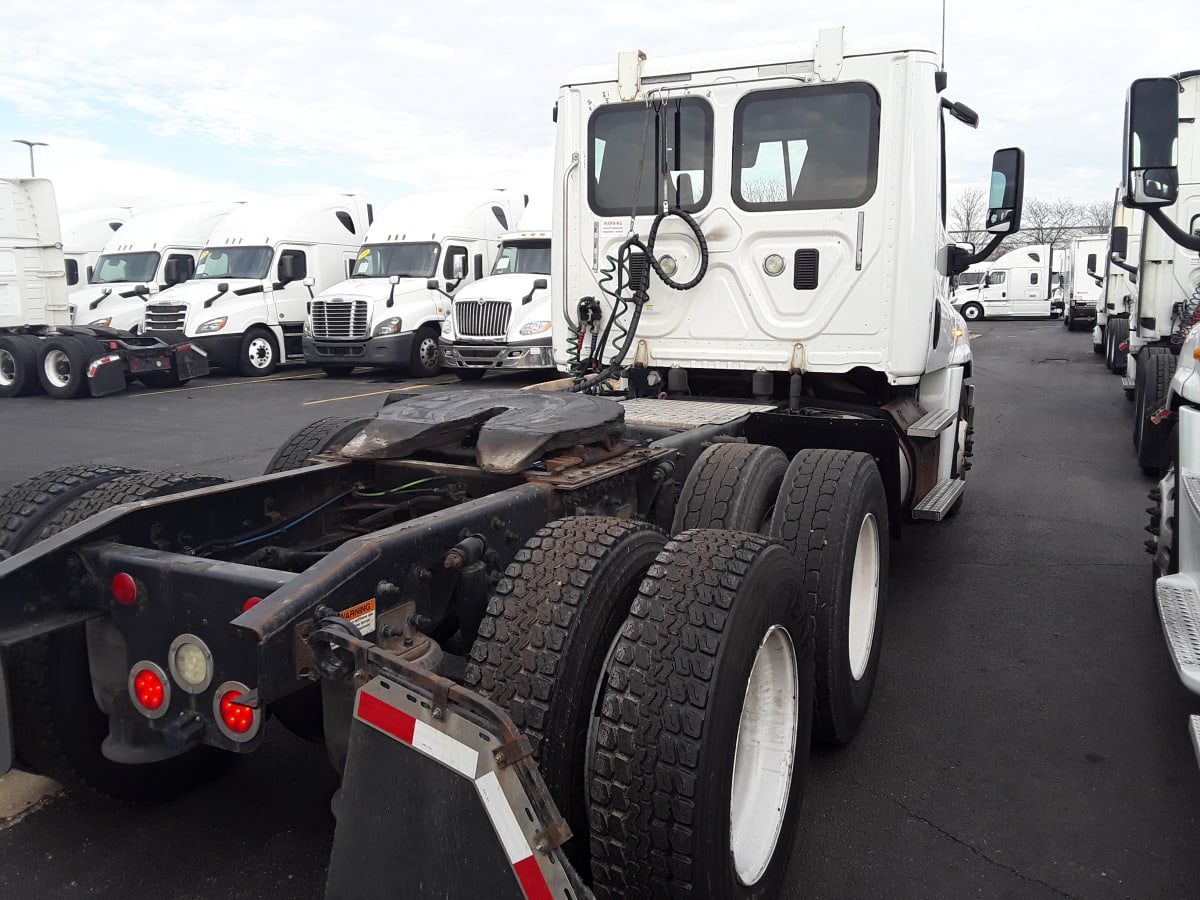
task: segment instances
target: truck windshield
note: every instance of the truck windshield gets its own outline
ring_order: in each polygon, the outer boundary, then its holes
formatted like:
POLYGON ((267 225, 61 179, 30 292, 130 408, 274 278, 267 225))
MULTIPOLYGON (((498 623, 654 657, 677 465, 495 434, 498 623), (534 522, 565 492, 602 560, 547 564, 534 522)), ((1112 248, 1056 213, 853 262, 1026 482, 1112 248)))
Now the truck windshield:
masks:
POLYGON ((262 279, 266 277, 273 254, 272 247, 220 247, 205 249, 201 252, 196 270, 193 277, 197 279, 234 278, 262 279))
POLYGON ((531 242, 503 244, 490 274, 507 274, 520 273, 549 275, 551 267, 551 249, 549 240, 535 243, 531 242))
POLYGON ((960 287, 976 286, 982 282, 984 276, 984 272, 963 272, 956 277, 957 283, 960 287))
POLYGON ((160 258, 159 252, 143 252, 100 255, 98 259, 90 280, 91 284, 101 284, 125 282, 149 282, 154 280, 160 258))
POLYGON ((364 245, 360 251, 352 273, 352 278, 367 278, 395 276, 409 278, 430 278, 435 276, 440 247, 436 242, 414 242, 371 245, 364 245))

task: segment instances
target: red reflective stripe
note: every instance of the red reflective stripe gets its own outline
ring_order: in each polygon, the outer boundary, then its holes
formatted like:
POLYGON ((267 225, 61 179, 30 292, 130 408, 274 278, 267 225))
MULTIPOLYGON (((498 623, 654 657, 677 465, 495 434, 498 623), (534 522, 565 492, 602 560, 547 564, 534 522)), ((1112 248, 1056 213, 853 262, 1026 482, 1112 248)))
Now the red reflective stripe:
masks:
POLYGON ((1125 341, 1118 345, 1118 350, 1123 351, 1128 350, 1129 346, 1129 342, 1125 341))
POLYGON ((513 864, 513 868, 528 900, 553 900, 553 896, 537 863, 532 855, 513 864))
POLYGON ((405 743, 412 745, 416 720, 411 716, 365 692, 359 692, 358 717, 405 743))

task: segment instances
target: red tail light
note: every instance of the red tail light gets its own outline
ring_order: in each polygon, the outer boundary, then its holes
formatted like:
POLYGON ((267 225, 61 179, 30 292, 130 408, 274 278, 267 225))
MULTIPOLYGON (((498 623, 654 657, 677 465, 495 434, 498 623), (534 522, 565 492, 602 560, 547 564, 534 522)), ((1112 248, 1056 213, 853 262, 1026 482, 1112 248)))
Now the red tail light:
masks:
POLYGON ((137 586, 135 581, 128 573, 120 572, 113 576, 111 584, 111 589, 113 596, 117 603, 126 606, 132 605, 137 600, 137 586))
POLYGON ((228 729, 236 734, 244 734, 250 729, 254 722, 255 710, 236 702, 237 698, 242 697, 242 692, 235 690, 227 691, 221 698, 220 709, 222 720, 228 729))
POLYGON ((243 612, 247 611, 262 602, 262 598, 255 596, 247 599, 243 605, 242 610, 243 612))
POLYGON ((235 681, 226 681, 215 690, 213 702, 213 711, 221 731, 228 739, 239 743, 248 741, 254 738, 258 732, 262 722, 262 714, 260 710, 239 701, 239 699, 250 694, 250 690, 245 684, 235 681))
POLYGON ((170 687, 161 668, 152 662, 144 661, 133 666, 128 678, 128 690, 136 708, 148 718, 157 718, 166 713, 170 698, 170 687))

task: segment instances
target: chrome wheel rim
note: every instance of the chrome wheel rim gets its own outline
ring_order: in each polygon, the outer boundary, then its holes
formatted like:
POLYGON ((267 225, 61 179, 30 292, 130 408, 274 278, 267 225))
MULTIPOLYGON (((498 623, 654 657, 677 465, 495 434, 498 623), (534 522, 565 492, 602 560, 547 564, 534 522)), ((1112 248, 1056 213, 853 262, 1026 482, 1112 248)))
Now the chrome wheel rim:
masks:
POLYGON ((66 353, 59 349, 52 349, 46 354, 43 364, 43 371, 48 382, 52 385, 59 388, 65 388, 70 384, 71 376, 71 366, 70 361, 66 353))
POLYGON ((15 357, 9 350, 0 348, 0 386, 9 387, 15 384, 17 376, 17 365, 15 357))
POLYGON ((430 338, 426 338, 420 342, 418 350, 418 356, 424 368, 432 368, 437 365, 439 357, 438 341, 430 338))
POLYGON ((274 349, 270 340, 264 337, 256 337, 250 341, 247 350, 247 354, 250 365, 256 369, 262 370, 268 368, 273 362, 274 349))
POLYGON ((867 514, 862 521, 856 546, 850 590, 848 638, 848 649, 851 674, 855 681, 859 681, 866 672, 872 649, 879 594, 880 558, 878 527, 873 514, 867 514))

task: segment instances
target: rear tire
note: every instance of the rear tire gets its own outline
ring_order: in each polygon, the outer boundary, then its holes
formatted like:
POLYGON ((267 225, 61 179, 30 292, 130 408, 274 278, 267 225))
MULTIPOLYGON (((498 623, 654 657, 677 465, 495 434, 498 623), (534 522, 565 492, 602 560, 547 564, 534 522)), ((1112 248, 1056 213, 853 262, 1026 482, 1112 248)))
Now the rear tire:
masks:
POLYGON ((678 533, 695 528, 717 528, 755 533, 766 533, 788 463, 787 456, 775 446, 718 442, 705 449, 691 469, 683 485, 673 519, 672 532, 678 533))
POLYGON ((756 534, 694 529, 670 540, 652 565, 621 629, 602 702, 591 783, 592 869, 594 890, 599 899, 660 897, 763 898, 777 896, 786 872, 807 776, 813 708, 813 617, 798 568, 785 549, 756 534))
POLYGON ((42 343, 38 357, 37 373, 44 393, 56 399, 74 399, 87 395, 87 369, 92 360, 96 342, 92 339, 73 336, 64 336, 47 339, 42 343))
POLYGON ((269 330, 257 326, 251 328, 244 334, 240 344, 237 368, 240 374, 247 377, 271 375, 278 368, 279 352, 274 337, 269 330))
POLYGON ((39 341, 31 336, 21 335, 0 335, 0 398, 7 398, 31 395, 40 392, 42 388, 37 374, 39 341))
POLYGON ((1134 413, 1134 430, 1133 439, 1139 464, 1146 475, 1158 475, 1168 463, 1168 445, 1165 427, 1155 425, 1151 418, 1165 403, 1176 365, 1175 356, 1165 347, 1146 347, 1138 356, 1136 370, 1136 390, 1137 398, 1134 413))
POLYGON ((816 706, 815 737, 828 744, 846 744, 852 739, 869 706, 880 658, 889 554, 889 527, 886 494, 877 468, 869 454, 840 450, 803 450, 792 461, 785 476, 771 524, 771 534, 789 548, 805 575, 805 589, 816 612, 816 706))
MULTIPOLYGON (((71 788, 95 796, 133 803, 155 803, 165 801, 212 777, 233 759, 231 755, 202 746, 174 758, 140 765, 122 765, 103 757, 101 744, 110 731, 108 717, 96 704, 89 667, 86 626, 79 625, 15 645, 8 656, 16 749, 19 757, 34 770, 71 788)), ((134 473, 96 483, 70 501, 44 504, 40 527, 34 526, 32 517, 16 538, 18 550, 27 548, 114 505, 166 495, 222 482, 220 478, 196 475, 134 473)))
POLYGON ((418 329, 414 335, 410 357, 409 372, 413 377, 422 378, 434 377, 439 374, 442 368, 442 361, 439 343, 439 330, 431 326, 427 325, 418 329))
POLYGON ((642 522, 580 515, 559 520, 540 529, 517 554, 490 599, 466 668, 466 682, 507 710, 517 726, 530 738, 544 780, 576 837, 564 847, 571 861, 586 877, 589 870, 587 792, 589 742, 611 652, 643 578, 667 541, 660 531, 642 522))
POLYGON ((264 471, 265 475, 296 469, 313 464, 310 460, 313 456, 339 449, 355 436, 369 418, 328 417, 312 423, 293 433, 277 450, 264 471))
POLYGON ((1121 345, 1127 342, 1129 335, 1129 319, 1117 319, 1115 325, 1111 323, 1113 333, 1111 370, 1115 374, 1123 376, 1126 372, 1128 349, 1121 349, 1121 345))

